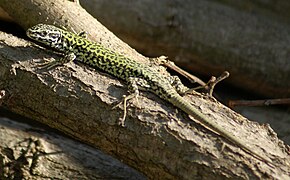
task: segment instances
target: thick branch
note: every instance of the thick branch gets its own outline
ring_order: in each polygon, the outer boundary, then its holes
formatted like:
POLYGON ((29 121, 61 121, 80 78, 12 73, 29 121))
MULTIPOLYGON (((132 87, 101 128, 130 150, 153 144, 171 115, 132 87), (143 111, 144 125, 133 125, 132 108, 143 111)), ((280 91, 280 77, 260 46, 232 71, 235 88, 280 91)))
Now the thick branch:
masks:
MULTIPOLYGON (((31 121, 21 117, 13 116, 14 120, 16 119, 22 123, 16 122, 4 117, 0 117, 0 179, 84 179, 85 176, 88 179, 146 179, 143 175, 139 174, 133 169, 127 166, 98 150, 87 145, 82 144, 78 141, 74 141, 66 137, 58 135, 45 127, 38 127, 34 122, 33 126, 23 123, 31 121)), ((6 114, 9 112, 1 111, 0 115, 6 114)))

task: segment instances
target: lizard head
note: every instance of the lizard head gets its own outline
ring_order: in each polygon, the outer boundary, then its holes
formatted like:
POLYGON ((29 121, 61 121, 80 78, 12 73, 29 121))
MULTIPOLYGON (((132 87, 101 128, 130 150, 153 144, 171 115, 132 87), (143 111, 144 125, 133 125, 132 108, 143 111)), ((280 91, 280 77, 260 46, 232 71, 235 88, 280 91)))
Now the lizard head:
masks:
POLYGON ((27 36, 32 39, 36 41, 51 47, 56 47, 61 39, 62 34, 62 30, 61 29, 51 25, 43 24, 38 24, 30 28, 26 31, 27 36))

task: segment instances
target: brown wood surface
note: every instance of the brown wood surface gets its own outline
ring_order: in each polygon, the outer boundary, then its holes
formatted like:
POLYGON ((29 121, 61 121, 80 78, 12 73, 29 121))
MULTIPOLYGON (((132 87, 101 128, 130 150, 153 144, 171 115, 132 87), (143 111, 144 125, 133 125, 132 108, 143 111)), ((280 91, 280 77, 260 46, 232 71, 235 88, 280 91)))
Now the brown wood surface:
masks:
MULTIPOLYGON (((237 136, 255 151, 272 159, 275 165, 272 167, 256 159, 236 146, 201 126, 169 104, 149 93, 142 93, 137 107, 135 101, 130 105, 124 128, 117 124, 123 113, 122 107, 112 110, 113 106, 128 92, 125 84, 110 76, 83 65, 70 63, 49 71, 40 70, 36 67, 38 62, 50 57, 61 58, 52 53, 32 46, 25 41, 1 32, 0 47, 0 76, 1 88, 7 92, 2 106, 12 111, 43 123, 61 131, 81 141, 97 147, 129 165, 137 169, 151 179, 194 179, 198 178, 211 179, 237 178, 250 179, 282 179, 289 178, 289 147, 283 144, 269 126, 261 126, 248 120, 219 103, 201 95, 186 97, 197 108, 207 116, 230 132, 237 136)), ((146 59, 121 41, 74 3, 62 0, 50 1, 39 0, 29 1, 11 1, 0 0, 0 4, 24 29, 34 24, 42 22, 61 24, 78 31, 97 32, 95 40, 110 48, 146 63, 146 59), (12 9, 13 5, 18 6, 18 11, 12 9)))
POLYGON ((37 125, 28 119, 14 115, 6 111, 0 111, 0 173, 0 179, 63 179, 142 179, 146 180, 145 176, 139 173, 135 170, 127 166, 97 149, 66 137, 44 126, 37 125))

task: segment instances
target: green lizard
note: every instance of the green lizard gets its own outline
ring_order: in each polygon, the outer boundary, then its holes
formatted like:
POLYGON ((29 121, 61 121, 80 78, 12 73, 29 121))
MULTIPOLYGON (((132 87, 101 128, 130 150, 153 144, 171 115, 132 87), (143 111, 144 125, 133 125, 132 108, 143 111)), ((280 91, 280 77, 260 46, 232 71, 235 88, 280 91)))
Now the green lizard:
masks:
MULTIPOLYGON (((64 54, 65 58, 51 62, 48 67, 52 67, 56 65, 60 65, 70 61, 77 60, 110 74, 127 82, 130 90, 134 92, 125 98, 124 103, 124 107, 126 107, 126 100, 138 96, 139 90, 149 91, 153 93, 177 107, 189 115, 191 115, 203 124, 246 151, 258 159, 265 162, 271 163, 270 159, 266 158, 255 152, 237 138, 225 130, 220 126, 212 122, 209 118, 205 116, 188 102, 184 100, 180 94, 182 94, 181 88, 176 88, 168 77, 159 73, 156 69, 150 67, 126 57, 106 48, 99 44, 91 42, 84 37, 82 33, 78 34, 78 35, 56 27, 51 25, 42 24, 38 24, 27 30, 27 36, 34 40, 52 48, 56 51, 64 54)), ((127 112, 124 108, 124 114, 127 112)))

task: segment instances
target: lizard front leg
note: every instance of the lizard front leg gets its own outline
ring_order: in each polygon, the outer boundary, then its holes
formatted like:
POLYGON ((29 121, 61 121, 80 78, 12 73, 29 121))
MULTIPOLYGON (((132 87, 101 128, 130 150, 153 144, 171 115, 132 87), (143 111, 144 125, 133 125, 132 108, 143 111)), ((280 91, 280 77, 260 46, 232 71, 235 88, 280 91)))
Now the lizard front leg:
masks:
POLYGON ((48 61, 44 63, 38 65, 38 67, 41 67, 41 69, 51 69, 57 66, 59 66, 72 61, 76 59, 76 55, 72 52, 71 52, 67 54, 62 58, 58 60, 54 59, 50 61, 48 61))
POLYGON ((123 95, 124 99, 119 103, 113 107, 113 109, 122 104, 123 104, 123 109, 124 113, 122 119, 120 121, 120 125, 124 126, 125 118, 126 120, 127 110, 127 102, 132 99, 135 98, 137 102, 138 105, 138 97, 140 93, 139 94, 139 89, 144 90, 149 88, 150 86, 147 82, 146 80, 139 78, 133 77, 129 77, 127 81, 128 85, 128 89, 131 94, 130 94, 127 96, 123 95))

